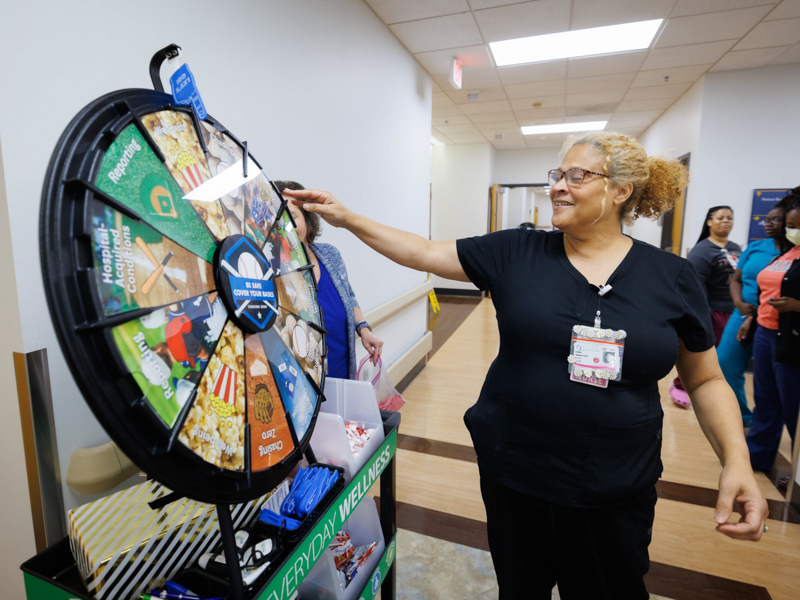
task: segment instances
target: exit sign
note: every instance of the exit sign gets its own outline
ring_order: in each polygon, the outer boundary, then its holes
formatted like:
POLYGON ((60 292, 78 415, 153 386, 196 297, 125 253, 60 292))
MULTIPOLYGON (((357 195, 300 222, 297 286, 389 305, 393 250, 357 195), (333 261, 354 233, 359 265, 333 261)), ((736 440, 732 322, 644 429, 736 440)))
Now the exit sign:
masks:
POLYGON ((460 90, 462 87, 462 62, 458 59, 454 59, 453 61, 449 79, 454 88, 460 90))

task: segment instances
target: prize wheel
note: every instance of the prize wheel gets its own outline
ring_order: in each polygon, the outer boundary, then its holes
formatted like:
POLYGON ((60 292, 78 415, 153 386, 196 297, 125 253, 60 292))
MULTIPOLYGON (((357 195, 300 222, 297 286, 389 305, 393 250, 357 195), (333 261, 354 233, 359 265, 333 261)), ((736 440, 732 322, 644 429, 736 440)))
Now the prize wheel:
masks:
POLYGON ((247 178, 246 146, 211 116, 200 122, 190 108, 174 104, 173 96, 157 91, 136 89, 114 92, 92 102, 77 115, 61 137, 49 164, 42 200, 40 249, 46 296, 61 348, 83 395, 105 430, 140 468, 178 493, 209 503, 242 502, 264 495, 287 476, 307 448, 323 396, 326 340, 312 268, 289 211, 273 184, 253 165, 247 178), (215 198, 185 199, 204 185, 217 186, 215 198))

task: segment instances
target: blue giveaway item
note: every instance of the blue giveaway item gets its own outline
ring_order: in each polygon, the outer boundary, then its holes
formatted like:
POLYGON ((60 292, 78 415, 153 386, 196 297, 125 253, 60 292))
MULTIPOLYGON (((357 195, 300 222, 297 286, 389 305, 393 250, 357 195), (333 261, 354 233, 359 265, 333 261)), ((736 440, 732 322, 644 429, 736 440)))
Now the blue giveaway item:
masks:
POLYGON ((195 79, 187 64, 183 64, 170 76, 170 84, 173 97, 176 103, 183 105, 190 105, 199 119, 204 121, 207 116, 207 112, 196 85, 195 79))
POLYGON ((290 530, 294 530, 301 526, 301 522, 293 518, 281 515, 279 515, 268 509, 262 509, 258 519, 266 524, 290 530))

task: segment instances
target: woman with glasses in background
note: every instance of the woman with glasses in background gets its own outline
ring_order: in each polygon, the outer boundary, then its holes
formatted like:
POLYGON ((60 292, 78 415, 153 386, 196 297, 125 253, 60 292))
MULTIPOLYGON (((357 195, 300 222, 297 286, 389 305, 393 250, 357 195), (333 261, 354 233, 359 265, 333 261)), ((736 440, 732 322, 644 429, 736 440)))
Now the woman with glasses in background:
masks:
MULTIPOLYGON (((698 242, 690 252, 687 258, 694 267, 704 287, 711 318, 715 340, 715 347, 719 345, 726 325, 734 309, 734 305, 730 290, 730 283, 737 265, 741 250, 740 246, 728 240, 733 224, 733 210, 727 206, 716 206, 709 209, 698 242)), ((680 377, 676 377, 670 389, 670 395, 674 402, 685 409, 690 406, 690 400, 681 382, 680 377)))
POLYGON ((751 241, 738 259, 738 265, 731 280, 729 289, 735 308, 726 326, 717 350, 721 369, 728 383, 736 394, 742 416, 743 426, 749 429, 752 419, 752 413, 748 405, 744 387, 744 372, 748 367, 753 354, 752 342, 744 343, 737 340, 737 334, 745 319, 753 314, 758 304, 758 289, 757 276, 773 259, 788 248, 782 247, 787 243, 784 236, 784 208, 779 202, 769 212, 764 221, 764 233, 767 239, 751 241))
MULTIPOLYGON (((765 472, 772 469, 778 452, 784 424, 788 429, 794 447, 800 404, 800 187, 796 189, 779 203, 785 207, 784 234, 791 245, 789 250, 775 259, 758 274, 759 302, 757 311, 746 318, 738 334, 739 339, 747 338, 750 328, 757 326, 753 339, 753 359, 755 408, 747 438, 752 468, 765 472)), ((787 489, 788 477, 778 483, 778 488, 787 489)))
POLYGON ((621 224, 640 217, 657 218, 671 207, 686 185, 686 169, 676 161, 647 155, 635 139, 615 133, 593 132, 571 139, 560 167, 549 173, 555 232, 515 229, 454 241, 434 241, 378 223, 348 210, 329 192, 285 190, 286 194, 336 227, 344 227, 375 250, 404 266, 461 281, 472 281, 479 289, 491 291, 500 333, 499 353, 489 370, 478 400, 464 415, 477 455, 491 551, 502 598, 548 599, 557 583, 561 598, 648 599, 644 584, 656 499, 655 484, 662 470, 660 458, 662 419, 658 382, 677 364, 704 431, 723 464, 715 516, 718 531, 739 539, 760 539, 767 507, 751 469, 735 397, 720 371, 713 346, 715 341, 703 289, 690 262, 622 234, 621 224), (742 507, 742 521, 727 524, 735 501, 742 507))

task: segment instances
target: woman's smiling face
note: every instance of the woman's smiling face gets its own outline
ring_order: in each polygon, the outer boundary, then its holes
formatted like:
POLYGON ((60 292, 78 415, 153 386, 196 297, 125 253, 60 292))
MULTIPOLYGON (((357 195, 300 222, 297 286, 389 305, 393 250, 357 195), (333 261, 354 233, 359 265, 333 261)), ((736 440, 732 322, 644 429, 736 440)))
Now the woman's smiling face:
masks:
MULTIPOLYGON (((604 208, 603 201, 606 194, 606 178, 595 174, 587 173, 582 184, 578 187, 568 186, 564 177, 556 184, 551 186, 550 195, 553 210, 552 225, 562 231, 569 232, 577 232, 594 224, 601 216, 608 217, 614 212, 612 204, 609 200, 604 208)), ((559 168, 563 173, 574 167, 603 174, 603 158, 589 146, 581 145, 572 147, 566 154, 559 168)))

